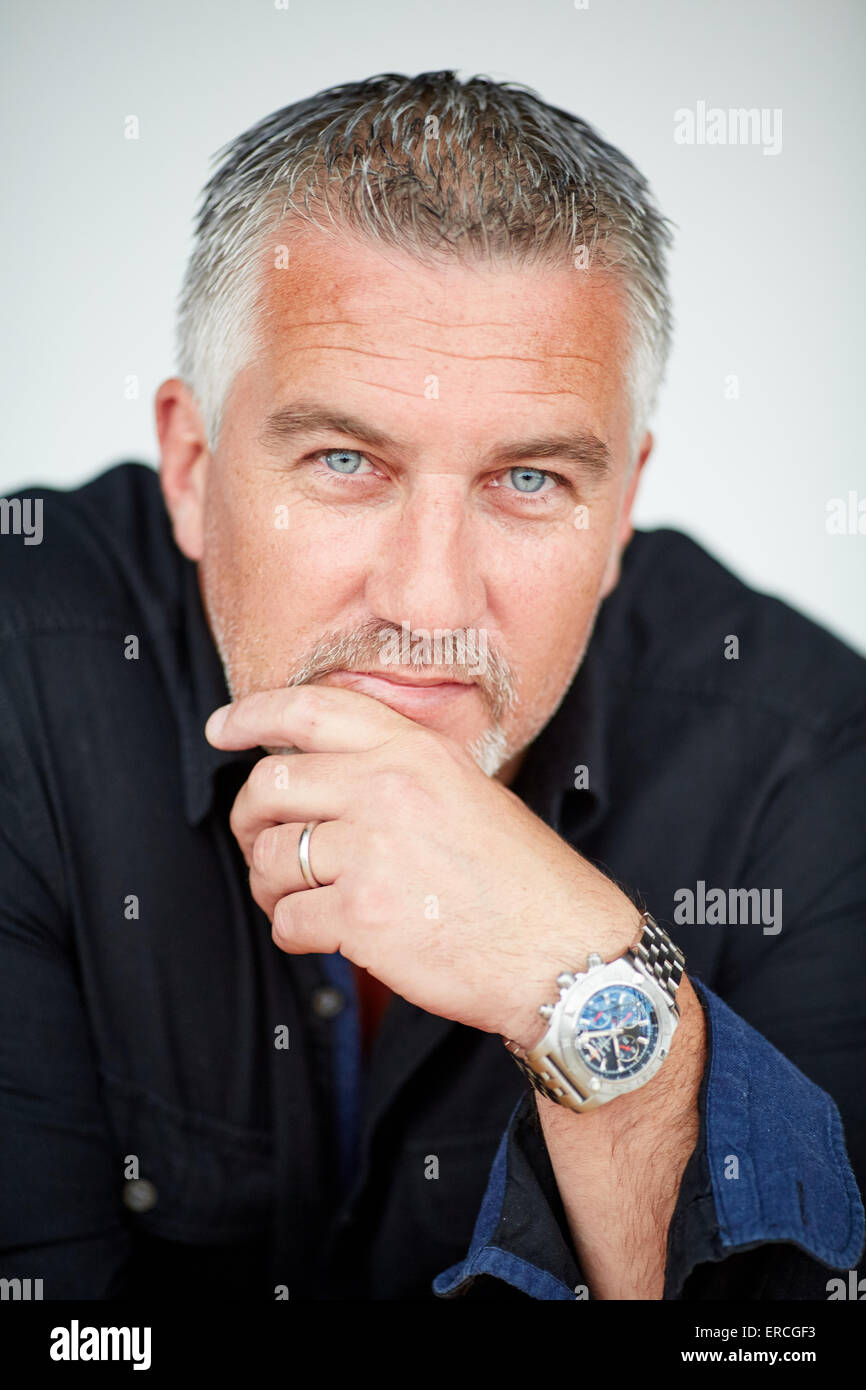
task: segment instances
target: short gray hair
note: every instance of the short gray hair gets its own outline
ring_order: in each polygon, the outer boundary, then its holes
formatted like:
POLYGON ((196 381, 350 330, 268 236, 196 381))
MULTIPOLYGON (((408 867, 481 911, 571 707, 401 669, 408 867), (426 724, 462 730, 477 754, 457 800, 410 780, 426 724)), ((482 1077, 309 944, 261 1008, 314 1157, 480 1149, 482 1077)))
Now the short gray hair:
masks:
POLYGON ((404 249, 420 260, 443 255, 509 257, 521 262, 562 260, 617 274, 624 289, 632 341, 627 377, 632 395, 631 453, 635 450, 655 405, 670 349, 673 321, 665 267, 673 224, 658 211, 644 175, 586 121, 548 104, 523 84, 494 82, 480 75, 464 81, 448 70, 411 76, 390 73, 327 89, 272 113, 218 151, 211 162, 222 161, 205 186, 195 225, 195 242, 180 293, 177 330, 178 369, 201 407, 211 449, 216 449, 227 393, 238 372, 254 360, 263 343, 259 309, 263 250, 279 229, 283 244, 306 223, 326 229, 343 229, 404 249))

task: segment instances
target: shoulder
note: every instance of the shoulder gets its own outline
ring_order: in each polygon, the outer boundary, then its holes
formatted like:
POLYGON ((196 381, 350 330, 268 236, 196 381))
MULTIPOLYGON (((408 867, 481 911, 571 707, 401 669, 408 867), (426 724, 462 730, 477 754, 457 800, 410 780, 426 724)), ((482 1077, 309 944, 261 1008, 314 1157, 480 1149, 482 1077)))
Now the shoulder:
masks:
POLYGON ((155 470, 137 461, 115 464, 80 487, 66 490, 34 484, 4 497, 3 533, 0 537, 0 640, 54 632, 93 632, 148 609, 168 617, 173 606, 181 565, 155 470))
POLYGON ((720 701, 796 724, 814 735, 831 733, 852 722, 862 724, 866 710, 866 659, 834 634, 780 599, 752 588, 699 543, 676 529, 662 528, 651 531, 636 531, 624 554, 621 582, 602 606, 596 629, 613 665, 630 685, 720 701))

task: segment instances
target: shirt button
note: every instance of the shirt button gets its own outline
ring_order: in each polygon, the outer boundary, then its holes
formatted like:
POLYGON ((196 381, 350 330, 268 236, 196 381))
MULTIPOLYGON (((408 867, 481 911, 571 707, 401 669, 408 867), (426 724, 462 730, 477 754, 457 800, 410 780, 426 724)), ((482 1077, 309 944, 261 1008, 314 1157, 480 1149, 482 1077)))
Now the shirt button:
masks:
POLYGON ((130 1210, 138 1214, 147 1212, 156 1205, 158 1197, 156 1187, 148 1180, 142 1179, 128 1181, 125 1183, 122 1198, 124 1205, 130 1210))
POLYGON ((323 986, 314 991, 312 997, 312 1008, 319 1017, 326 1018, 332 1018, 341 1012, 346 1002, 345 997, 341 990, 330 986, 323 986))

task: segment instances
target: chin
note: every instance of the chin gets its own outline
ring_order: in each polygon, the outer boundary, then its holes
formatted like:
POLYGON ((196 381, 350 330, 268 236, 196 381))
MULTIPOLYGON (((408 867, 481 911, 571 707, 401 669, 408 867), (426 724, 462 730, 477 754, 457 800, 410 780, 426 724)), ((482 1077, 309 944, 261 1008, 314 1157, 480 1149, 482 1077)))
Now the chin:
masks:
POLYGON ((511 752, 506 735, 500 725, 494 725, 466 746, 466 752, 488 777, 494 777, 509 759, 511 752))

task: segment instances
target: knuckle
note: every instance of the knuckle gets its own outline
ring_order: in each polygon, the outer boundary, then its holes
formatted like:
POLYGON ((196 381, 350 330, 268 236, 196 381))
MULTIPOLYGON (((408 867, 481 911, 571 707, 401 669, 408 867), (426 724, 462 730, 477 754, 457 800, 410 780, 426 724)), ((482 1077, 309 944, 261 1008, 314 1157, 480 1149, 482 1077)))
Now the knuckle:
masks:
POLYGON ((272 938, 277 943, 290 941, 293 935, 291 901, 289 897, 283 897, 275 904, 272 920, 272 938))
POLYGON ((268 755, 259 759, 254 765, 248 779, 250 790, 258 796, 271 794, 277 784, 279 769, 282 764, 279 757, 272 755, 268 755))
POLYGON ((369 846, 368 851, 370 864, 384 866, 388 864, 392 856, 393 844, 389 829, 379 823, 369 830, 369 846))
POLYGON ((239 839, 241 818, 241 810, 239 807, 238 800, 236 800, 229 814, 229 828, 236 839, 239 839))
POLYGON ((377 799, 382 803, 399 806, 411 797, 416 787, 416 780, 414 774, 406 769, 395 767, 382 768, 376 775, 375 782, 377 799))
POLYGON ((385 885, 369 877, 357 885, 352 894, 353 915, 360 925, 373 926, 383 921, 388 912, 390 897, 389 891, 385 885))
POLYGON ((273 866, 278 852, 279 841, 276 827, 268 827, 259 833, 254 842, 252 852, 252 866, 261 877, 266 877, 273 866))
POLYGON ((374 788, 376 803, 395 816, 408 814, 422 816, 430 812, 432 803, 431 785, 435 785, 436 775, 430 758, 417 756, 419 749, 415 747, 416 760, 412 766, 394 765, 381 769, 376 776, 374 788))
POLYGON ((250 893, 256 903, 268 917, 272 918, 273 896, 267 892, 265 880, 252 868, 249 875, 250 893))

